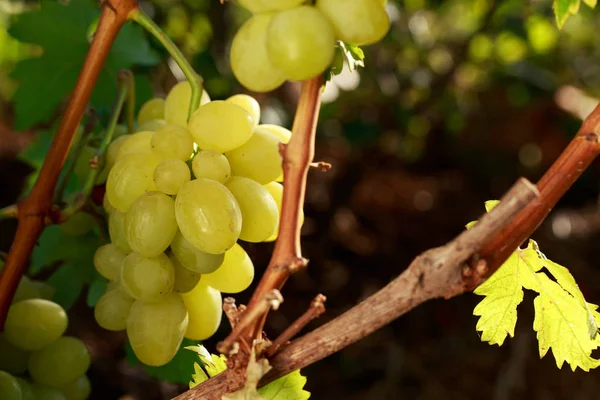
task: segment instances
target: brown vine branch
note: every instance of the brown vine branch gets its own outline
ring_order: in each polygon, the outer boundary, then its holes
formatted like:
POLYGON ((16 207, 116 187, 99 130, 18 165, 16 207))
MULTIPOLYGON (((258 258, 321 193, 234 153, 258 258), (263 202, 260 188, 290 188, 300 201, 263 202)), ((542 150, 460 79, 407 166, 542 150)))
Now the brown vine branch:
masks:
POLYGON ((13 296, 19 281, 25 270, 31 253, 45 226, 46 217, 52 212, 52 199, 55 186, 73 140, 74 135, 110 49, 120 29, 127 19, 130 12, 138 7, 137 0, 110 0, 102 3, 102 9, 98 26, 73 92, 38 177, 29 195, 18 204, 18 228, 4 267, 0 276, 0 328, 2 328, 13 296))

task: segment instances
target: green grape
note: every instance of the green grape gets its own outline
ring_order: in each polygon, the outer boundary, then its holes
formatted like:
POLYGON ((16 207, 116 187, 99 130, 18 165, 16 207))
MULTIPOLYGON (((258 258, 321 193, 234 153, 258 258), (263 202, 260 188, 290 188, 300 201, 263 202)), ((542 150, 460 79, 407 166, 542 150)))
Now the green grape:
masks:
POLYGON ((231 166, 231 171, 234 176, 243 176, 255 180, 261 184, 265 184, 274 180, 283 173, 282 168, 282 161, 279 149, 280 138, 276 135, 259 127, 255 129, 253 135, 245 144, 225 154, 231 166))
POLYGON ((105 194, 103 198, 103 208, 108 216, 109 215, 115 210, 115 209, 110 202, 107 195, 105 194))
POLYGON ((171 249, 175 256, 182 265, 189 270, 201 274, 206 274, 215 271, 222 263, 224 258, 224 254, 210 254, 203 252, 195 247, 178 231, 171 244, 171 249))
POLYGON ((252 282, 254 275, 254 267, 250 258, 242 247, 237 244, 226 252, 223 263, 215 272, 202 276, 202 282, 224 293, 238 293, 248 288, 252 282))
POLYGON ((108 147, 106 154, 106 168, 108 172, 113 167, 117 160, 117 156, 122 145, 125 141, 129 139, 132 135, 127 134, 117 138, 112 141, 108 147))
POLYGON ((166 194, 173 195, 177 194, 182 185, 191 180, 191 174, 188 165, 182 160, 174 158, 168 158, 159 163, 154 172, 154 183, 158 190, 166 194))
POLYGON ((262 124, 257 127, 259 129, 268 131, 278 136, 281 142, 287 144, 290 140, 292 136, 292 132, 289 130, 283 127, 277 125, 269 124, 262 124))
POLYGON ((18 381, 10 374, 4 371, 0 371, 0 398, 3 400, 22 400, 22 394, 21 387, 18 381))
POLYGON ((128 243, 125 231, 125 214, 115 210, 109 216, 108 222, 109 234, 111 241, 117 248, 126 254, 129 254, 132 250, 128 243))
POLYGON ((19 377, 15 377, 15 378, 19 384, 21 391, 21 400, 36 400, 32 385, 27 381, 24 379, 19 377))
POLYGON ((153 120, 157 120, 164 119, 165 109, 165 100, 161 98, 152 98, 143 104, 139 111, 137 119, 138 125, 141 125, 145 123, 153 120))
POLYGON ((271 11, 279 11, 296 7, 303 3, 306 0, 239 0, 240 5, 252 12, 252 13, 257 14, 266 12, 271 11))
POLYGON ((65 336, 58 339, 46 347, 38 351, 32 353, 29 360, 29 372, 31 376, 36 382, 53 387, 59 388, 70 383, 86 373, 89 367, 91 362, 90 354, 86 346, 79 338, 65 336))
POLYGON ((241 177, 233 177, 227 182, 226 186, 234 196, 240 208, 242 217, 242 226, 239 239, 249 242, 261 242, 266 240, 274 233, 277 226, 279 216, 276 202, 266 189, 257 182, 247 178, 241 177))
POLYGON ((192 271, 184 267, 173 254, 169 254, 169 258, 174 266, 175 278, 173 291, 177 293, 186 293, 194 289, 200 280, 201 274, 192 271))
POLYGON ((231 174, 231 168, 228 159, 221 153, 210 150, 202 150, 196 154, 192 162, 192 169, 196 178, 205 178, 214 180, 220 183, 225 183, 231 174))
MULTIPOLYGON (((74 175, 78 178, 80 182, 85 182, 92 169, 90 164, 90 160, 95 156, 98 150, 96 147, 89 145, 85 145, 81 150, 81 151, 74 163, 73 170, 74 175)), ((105 182, 108 174, 108 169, 101 164, 102 168, 100 172, 97 176, 95 180, 95 184, 101 184, 105 182)))
POLYGON ((189 314, 189 323, 185 333, 185 337, 192 340, 205 340, 212 336, 217 330, 220 324, 222 316, 222 298, 220 292, 204 283, 202 278, 200 283, 190 292, 181 295, 189 314))
POLYGON ((56 303, 43 299, 29 299, 14 304, 10 307, 4 328, 4 334, 6 339, 13 345, 21 349, 30 351, 42 349, 62 336, 67 327, 68 319, 64 309, 56 303))
POLYGON ((188 313, 180 295, 172 294, 160 302, 150 303, 138 300, 133 305, 127 323, 127 334, 131 345, 137 357, 142 363, 152 366, 160 366, 169 362, 176 354, 182 341, 188 325, 188 313))
POLYGON ((147 192, 134 201, 126 214, 125 221, 125 233, 129 244, 133 251, 145 257, 152 257, 157 256, 162 253, 167 249, 177 232, 177 222, 175 217, 174 200, 166 194, 158 192, 147 192))
POLYGON ((303 6, 280 12, 274 16, 267 30, 267 40, 266 44, 269 60, 290 80, 302 81, 319 75, 330 65, 334 57, 336 40, 333 28, 325 16, 317 9, 311 6, 303 6))
POLYGON ((382 39, 388 31, 390 27, 390 21, 386 11, 380 1, 366 0, 317 0, 316 7, 323 12, 330 21, 335 31, 336 38, 345 42, 360 45, 366 45, 374 43, 382 39))
POLYGON ((95 319, 99 326, 107 330, 114 331, 118 331, 125 330, 130 310, 135 300, 126 292, 124 288, 119 285, 119 286, 107 290, 99 299, 94 309, 94 313, 95 319))
POLYGON ((154 257, 144 257, 132 251, 125 259, 122 266, 120 282, 127 293, 137 300, 142 300, 148 302, 155 302, 164 300, 172 292, 175 278, 174 273, 174 268, 170 260, 164 253, 154 257))
POLYGON ((113 243, 109 243, 98 248, 95 253, 93 262, 96 269, 103 277, 109 280, 117 280, 121 269, 122 263, 127 254, 121 250, 113 243))
POLYGON ((164 119, 153 119, 155 120, 151 120, 139 125, 136 131, 137 132, 147 131, 151 131, 154 132, 163 127, 167 125, 167 121, 164 119))
POLYGON ((212 254, 219 254, 223 253, 234 245, 238 238, 242 227, 242 216, 238 203, 230 191, 223 185, 215 181, 203 178, 198 178, 183 185, 177 196, 175 204, 176 219, 182 234, 192 245, 204 252, 212 254))
POLYGON ((153 177, 154 170, 158 163, 152 155, 147 154, 131 154, 124 157, 117 162, 110 171, 106 187, 106 194, 108 195, 110 203, 120 212, 126 212, 135 200, 146 191, 152 191, 156 190, 153 177))
MULTIPOLYGON (((175 124, 185 127, 187 126, 189 108, 191 97, 191 87, 188 81, 182 81, 175 85, 168 94, 165 103, 165 119, 168 123, 175 124)), ((203 91, 200 102, 200 106, 201 106, 210 102, 210 98, 207 92, 203 91)))
POLYGON ((83 211, 79 211, 70 216, 66 221, 61 223, 59 226, 62 232, 68 235, 73 236, 81 236, 85 234, 91 230, 97 223, 94 217, 89 213, 83 211))
MULTIPOLYGON (((274 199, 277 205, 279 212, 279 218, 276 229, 274 234, 265 241, 270 242, 276 240, 278 236, 278 231, 281 218, 281 213, 283 197, 283 187, 280 183, 276 182, 271 182, 263 186, 269 191, 269 192, 274 199)), ((300 211, 300 224, 302 225, 304 221, 304 213, 302 209, 300 211)))
POLYGON ((81 377, 70 383, 60 388, 66 400, 86 400, 90 396, 91 392, 91 384, 89 380, 86 375, 82 375, 81 377))
POLYGON ((243 108, 235 104, 224 101, 212 101, 198 109, 191 117, 188 126, 194 140, 203 150, 214 150, 218 152, 225 152, 241 146, 251 137, 254 123, 250 114, 243 108))
POLYGON ((237 105, 245 109, 251 116, 254 122, 254 126, 257 126, 259 124, 260 118, 261 113, 260 106, 256 99, 251 96, 244 94, 237 94, 226 99, 226 101, 237 105))
POLYGON ((66 400, 66 399, 62 392, 58 389, 45 385, 34 383, 31 387, 35 400, 66 400))
POLYGON ((54 294, 54 288, 46 283, 44 282, 30 280, 27 276, 23 276, 20 281, 15 294, 12 301, 14 303, 24 300, 38 298, 47 299, 51 299, 54 294))
POLYGON ((118 161, 127 155, 139 153, 151 153, 151 142, 154 135, 154 131, 142 131, 133 134, 127 137, 121 144, 118 150, 115 160, 118 161))
POLYGON ((29 356, 29 352, 17 348, 7 341, 4 335, 0 335, 0 370, 8 372, 12 374, 23 374, 27 369, 28 360, 29 356))
POLYGON ((170 158, 176 158, 185 161, 190 158, 194 150, 192 137, 189 131, 184 127, 174 124, 169 124, 157 130, 152 139, 151 144, 152 150, 155 155, 161 159, 170 158))
POLYGON ((272 14, 261 14, 255 15, 245 22, 235 35, 231 46, 230 55, 230 62, 233 73, 238 81, 245 87, 250 90, 257 92, 267 92, 275 89, 285 82, 285 75, 268 60, 266 43, 267 39, 267 29, 272 18, 272 14))

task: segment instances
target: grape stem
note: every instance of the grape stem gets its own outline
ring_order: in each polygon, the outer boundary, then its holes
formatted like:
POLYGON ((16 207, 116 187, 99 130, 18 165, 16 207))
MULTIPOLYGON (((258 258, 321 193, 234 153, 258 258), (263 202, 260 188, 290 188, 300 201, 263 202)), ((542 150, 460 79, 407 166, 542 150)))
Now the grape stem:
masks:
POLYGON ((59 175, 69 151, 77 128, 111 47, 118 33, 132 11, 138 7, 137 0, 112 0, 103 2, 98 26, 77 81, 59 126, 32 190, 18 205, 18 228, 4 267, 0 275, 0 329, 3 328, 7 313, 18 284, 27 267, 27 263, 35 245, 46 224, 47 218, 53 215, 52 199, 59 175))
POLYGON ((155 37, 168 52, 181 69, 188 82, 190 83, 192 92, 188 114, 188 118, 199 108, 203 89, 203 80, 194 70, 186 58, 177 46, 151 18, 140 9, 136 8, 129 14, 129 19, 135 21, 155 37))
POLYGON ((94 155, 90 160, 90 169, 83 188, 73 203, 65 208, 61 213, 59 222, 63 222, 69 218, 83 207, 87 201, 96 183, 97 178, 105 164, 105 154, 111 142, 120 116, 124 105, 132 90, 134 78, 132 72, 128 70, 120 70, 118 76, 118 93, 116 102, 105 134, 99 147, 94 155))
POLYGON ((14 204, 0 209, 0 220, 5 219, 17 218, 18 216, 18 210, 17 205, 14 205, 14 204))

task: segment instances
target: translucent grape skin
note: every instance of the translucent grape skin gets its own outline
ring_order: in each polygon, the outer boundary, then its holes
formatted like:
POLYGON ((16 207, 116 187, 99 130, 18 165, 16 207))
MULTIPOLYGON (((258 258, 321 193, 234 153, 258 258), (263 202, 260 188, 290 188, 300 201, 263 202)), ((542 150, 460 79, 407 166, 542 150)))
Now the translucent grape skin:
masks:
POLYGON ((254 267, 250 258, 242 247, 238 243, 226 252, 223 264, 214 272, 210 274, 203 275, 202 282, 224 293, 238 293, 248 288, 252 282, 254 275, 254 267))
POLYGON ((245 87, 250 90, 257 92, 267 92, 275 89, 285 82, 285 75, 268 60, 266 43, 267 39, 267 29, 273 16, 272 14, 257 14, 244 23, 237 32, 233 40, 230 53, 230 63, 234 74, 237 80, 245 87))
MULTIPOLYGON (((186 128, 188 118, 189 106, 191 99, 191 87, 188 81, 183 81, 176 84, 169 92, 165 101, 165 120, 169 123, 176 124, 186 128)), ((201 106, 211 101, 207 92, 203 90, 200 103, 201 106)))
POLYGON ((115 163, 121 146, 131 135, 127 134, 115 139, 111 142, 107 150, 106 157, 106 168, 108 172, 115 163))
POLYGON ((125 231, 125 214, 115 210, 109 216, 108 222, 109 234, 111 241, 118 249, 127 254, 129 254, 132 250, 128 243, 127 238, 125 231))
POLYGON ((66 400, 86 400, 90 396, 91 392, 91 384, 89 380, 86 375, 82 375, 81 377, 70 383, 60 388, 60 390, 63 394, 66 400))
POLYGON ((198 178, 183 185, 178 194, 175 204, 176 219, 182 235, 194 246, 205 253, 214 254, 219 254, 223 253, 234 245, 238 238, 242 227, 242 215, 238 204, 232 193, 223 185, 215 181, 203 178, 198 178))
POLYGON ((94 308, 94 315, 98 325, 107 330, 114 331, 118 331, 125 330, 130 310, 135 300, 125 292, 124 288, 118 286, 118 287, 107 290, 99 300, 94 308))
POLYGON ((145 192, 156 190, 153 177, 154 171, 158 163, 156 159, 149 154, 129 154, 118 161, 111 170, 107 181, 106 190, 110 203, 119 211, 126 212, 134 201, 145 192))
POLYGON ((167 256, 163 253, 155 257, 149 258, 144 257, 132 251, 125 259, 121 271, 120 281, 127 294, 136 299, 148 302, 155 302, 164 300, 172 292, 175 278, 173 265, 167 256))
POLYGON ((68 319, 64 309, 57 304, 48 300, 42 299, 29 299, 11 305, 7 317, 4 328, 4 336, 12 345, 20 349, 30 351, 42 349, 62 336, 67 327, 68 319))
POLYGON ((143 104, 138 114, 137 121, 139 125, 143 124, 152 120, 159 119, 164 119, 165 109, 165 100, 161 98, 152 98, 143 104))
POLYGON ((255 129, 251 138, 243 145, 225 154, 231 166, 232 175, 246 177, 256 181, 261 184, 265 184, 274 180, 283 173, 282 168, 282 161, 279 149, 280 138, 271 132, 260 128, 255 129))
POLYGON ((220 292, 204 283, 202 278, 200 282, 191 292, 180 295, 189 313, 189 322, 185 333, 185 337, 192 340, 205 340, 212 336, 217 330, 220 324, 222 316, 222 298, 220 292))
POLYGON ((154 182, 157 189, 165 194, 174 195, 177 193, 183 184, 190 181, 191 175, 188 165, 182 160, 174 158, 168 158, 159 163, 154 172, 154 182))
POLYGON ((201 274, 192 271, 184 267, 174 255, 170 253, 169 257, 174 267, 175 276, 174 285, 173 291, 177 293, 186 293, 191 291, 197 285, 201 278, 201 274))
POLYGON ((116 155, 115 162, 130 154, 142 153, 149 153, 151 150, 150 144, 152 139, 154 135, 154 131, 141 131, 127 136, 127 138, 121 142, 116 155))
POLYGON ((188 326, 188 313, 180 295, 172 294, 163 301, 155 303, 136 301, 132 307, 127 323, 127 333, 132 347, 138 359, 146 365, 159 366, 166 364, 173 358, 178 350, 188 326))
POLYGON ((239 0, 240 5, 247 9, 255 14, 262 13, 270 11, 278 11, 296 7, 303 3, 306 0, 239 0))
POLYGON ((221 153, 210 150, 202 150, 197 153, 192 162, 192 169, 196 178, 205 178, 214 180, 220 183, 225 183, 231 175, 231 167, 227 158, 221 153))
POLYGON ((130 207, 125 217, 125 232, 129 245, 133 251, 145 257, 155 257, 162 253, 167 249, 177 232, 177 222, 175 218, 174 200, 166 194, 158 192, 147 192, 140 196, 130 207))
POLYGON ((260 118, 261 113, 260 106, 256 99, 251 96, 244 94, 236 94, 226 99, 226 101, 237 105, 245 109, 251 116, 254 122, 254 126, 257 126, 259 124, 260 118))
POLYGON ((277 125, 269 124, 262 124, 257 127, 258 128, 264 130, 266 130, 278 136, 281 142, 287 144, 290 140, 292 136, 292 132, 289 130, 283 127, 277 125))
POLYGON ((155 120, 151 120, 139 125, 136 132, 149 131, 155 132, 156 131, 161 128, 167 125, 167 121, 164 119, 153 119, 155 120))
POLYGON ((169 124, 157 130, 152 138, 150 143, 153 153, 162 160, 166 158, 176 158, 185 161, 189 159, 194 149, 192 136, 187 128, 174 124, 169 124))
POLYGON ((8 373, 4 371, 0 371, 0 397, 4 400, 22 400, 22 394, 21 387, 15 377, 8 373))
POLYGON ((283 72, 287 79, 299 81, 305 80, 321 74, 332 62, 335 52, 336 37, 330 22, 319 10, 311 6, 302 6, 281 12, 274 16, 267 30, 267 49, 269 60, 279 69, 283 72), (305 56, 310 53, 310 57, 305 56))
POLYGON ((113 243, 109 243, 98 248, 95 253, 93 262, 96 269, 104 278, 111 280, 115 280, 119 278, 122 263, 127 254, 121 250, 113 243))
POLYGON ((34 383, 31 387, 32 392, 35 400, 67 400, 63 394, 59 389, 37 383, 34 383))
POLYGON ((201 274, 207 274, 216 270, 223 262, 224 254, 211 254, 203 252, 195 247, 178 231, 171 244, 171 249, 174 255, 181 264, 188 270, 201 274))
MULTIPOLYGON (((21 400, 37 400, 39 399, 35 397, 33 390, 32 384, 27 381, 24 379, 19 377, 15 377, 21 389, 21 400)), ((42 400, 45 400, 43 399, 39 398, 42 400)))
POLYGON ((390 21, 384 6, 381 1, 365 0, 352 0, 351 2, 346 0, 317 0, 316 7, 323 12, 332 24, 337 38, 342 41, 358 45, 366 45, 374 43, 382 39, 386 34, 390 27, 390 21))
POLYGON ((27 367, 29 352, 19 349, 7 341, 4 335, 0 335, 0 370, 13 374, 23 374, 27 369, 27 367))
POLYGON ((276 202, 267 190, 257 182, 247 178, 241 177, 233 177, 225 184, 238 202, 242 217, 242 227, 239 238, 242 240, 255 243, 264 241, 270 237, 274 233, 278 223, 279 214, 276 202))
POLYGON ((89 367, 91 362, 90 354, 84 343, 79 339, 73 337, 65 336, 58 339, 46 347, 39 351, 33 352, 29 360, 29 373, 36 382, 56 388, 66 385, 85 374, 89 367))
POLYGON ((223 153, 229 151, 242 145, 251 137, 254 125, 254 122, 250 114, 243 108, 235 104, 224 101, 213 101, 200 107, 191 117, 188 126, 194 140, 203 150, 212 150, 223 153))

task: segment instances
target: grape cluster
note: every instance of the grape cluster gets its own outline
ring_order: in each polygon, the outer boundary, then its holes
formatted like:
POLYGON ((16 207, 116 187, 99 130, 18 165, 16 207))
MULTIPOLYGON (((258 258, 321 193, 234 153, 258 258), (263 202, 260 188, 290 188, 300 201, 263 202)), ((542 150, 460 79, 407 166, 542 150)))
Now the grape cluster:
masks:
POLYGON ((54 292, 53 288, 42 282, 33 281, 24 276, 19 285, 6 319, 4 331, 0 337, 0 399, 5 400, 85 400, 91 392, 90 382, 85 374, 90 365, 91 359, 88 349, 80 339, 63 335, 69 322, 65 310, 59 305, 49 300, 54 292))
POLYGON ((306 0, 239 0, 239 3, 254 14, 239 30, 233 40, 230 55, 232 71, 240 83, 252 91, 263 92, 275 89, 286 80, 301 81, 321 74, 333 62, 336 40, 358 45, 367 45, 378 41, 389 31, 390 23, 385 7, 386 0, 317 0, 314 6, 303 4, 306 0))
POLYGON ((254 243, 275 240, 277 233, 282 196, 282 171, 279 143, 288 143, 292 132, 279 126, 259 125, 260 107, 255 99, 246 95, 236 95, 224 101, 210 101, 207 94, 203 94, 200 108, 187 120, 191 91, 189 83, 183 82, 174 86, 165 99, 153 98, 143 105, 138 116, 139 132, 118 137, 108 147, 106 163, 109 170, 104 205, 107 212, 111 243, 101 246, 95 253, 94 264, 99 273, 110 281, 107 290, 95 307, 95 318, 101 327, 112 331, 126 330, 133 349, 139 360, 150 366, 164 365, 174 357, 184 337, 194 340, 203 340, 213 335, 220 324, 222 313, 222 293, 238 293, 251 285, 255 267, 237 239, 254 243))

